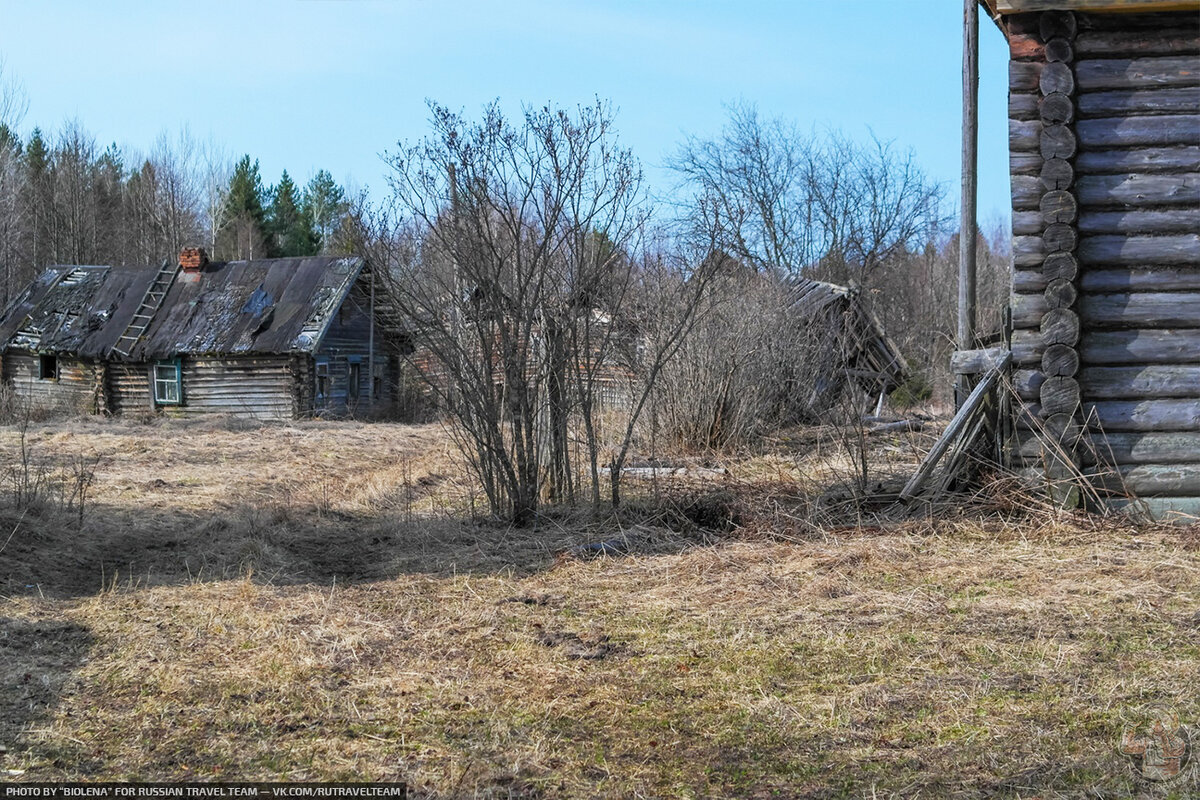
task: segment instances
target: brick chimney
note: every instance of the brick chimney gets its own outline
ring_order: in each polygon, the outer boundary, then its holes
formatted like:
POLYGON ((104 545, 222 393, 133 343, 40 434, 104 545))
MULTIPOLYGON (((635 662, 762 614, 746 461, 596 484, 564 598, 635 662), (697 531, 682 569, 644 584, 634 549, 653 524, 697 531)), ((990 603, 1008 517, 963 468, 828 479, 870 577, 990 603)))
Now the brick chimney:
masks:
POLYGON ((195 247, 183 248, 179 255, 179 263, 184 272, 198 272, 206 266, 209 260, 206 252, 203 248, 195 247))

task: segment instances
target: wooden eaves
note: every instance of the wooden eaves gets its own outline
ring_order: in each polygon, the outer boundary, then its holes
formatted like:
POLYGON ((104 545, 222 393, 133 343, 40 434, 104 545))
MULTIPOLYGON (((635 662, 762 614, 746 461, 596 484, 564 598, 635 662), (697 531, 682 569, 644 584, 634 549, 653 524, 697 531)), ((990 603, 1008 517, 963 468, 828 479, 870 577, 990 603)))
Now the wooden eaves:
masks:
POLYGON ((1100 12, 1139 12, 1200 10, 1200 0, 982 0, 994 17, 1023 12, 1036 12, 1050 10, 1100 12))

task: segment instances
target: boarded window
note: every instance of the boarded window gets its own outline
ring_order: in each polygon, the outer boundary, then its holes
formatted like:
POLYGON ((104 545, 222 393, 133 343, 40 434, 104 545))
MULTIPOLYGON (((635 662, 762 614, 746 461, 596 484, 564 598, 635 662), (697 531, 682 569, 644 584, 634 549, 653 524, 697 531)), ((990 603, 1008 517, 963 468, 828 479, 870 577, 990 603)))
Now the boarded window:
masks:
POLYGON ((154 400, 157 404, 166 405, 178 405, 182 403, 181 368, 179 360, 174 361, 158 362, 153 365, 154 400))
POLYGON ((42 380, 57 380, 59 376, 58 371, 57 357, 54 355, 39 355, 39 365, 38 378, 42 380))

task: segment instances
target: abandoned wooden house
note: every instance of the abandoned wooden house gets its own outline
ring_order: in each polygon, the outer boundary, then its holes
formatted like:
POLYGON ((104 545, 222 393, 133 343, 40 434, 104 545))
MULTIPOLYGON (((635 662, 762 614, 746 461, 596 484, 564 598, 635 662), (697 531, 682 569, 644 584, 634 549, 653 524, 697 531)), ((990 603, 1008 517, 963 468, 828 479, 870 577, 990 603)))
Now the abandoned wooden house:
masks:
MULTIPOLYGON (((977 0, 985 4, 1009 44, 1009 130, 1014 252, 1009 346, 991 362, 1012 365, 1012 381, 1020 401, 1009 418, 1005 457, 1028 474, 1059 480, 1072 476, 1080 492, 1060 494, 1063 499, 1113 507, 1131 504, 1156 515, 1200 512, 1200 1, 1171 0, 977 0)), ((973 231, 977 60, 977 1, 965 0, 963 231, 973 231)), ((982 361, 974 357, 973 263, 966 247, 960 277, 959 370, 982 361)))
POLYGON ((394 359, 388 357, 376 326, 373 277, 361 258, 319 257, 210 263, 202 249, 185 248, 176 264, 168 263, 157 269, 110 266, 52 266, 16 297, 0 318, 3 381, 19 398, 96 413, 163 412, 174 415, 220 412, 263 419, 287 419, 320 415, 340 416, 372 413, 389 406, 395 381, 394 359))

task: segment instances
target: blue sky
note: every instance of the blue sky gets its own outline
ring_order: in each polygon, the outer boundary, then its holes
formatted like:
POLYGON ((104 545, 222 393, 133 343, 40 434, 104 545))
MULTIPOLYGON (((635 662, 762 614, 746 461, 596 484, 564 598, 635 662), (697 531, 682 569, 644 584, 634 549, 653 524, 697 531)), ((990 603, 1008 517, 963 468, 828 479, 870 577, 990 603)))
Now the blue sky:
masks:
MULTIPOLYGON (((724 0, 593 0, 584 3, 547 0, 340 0, 38 3, 27 0, 0 0, 0 53, 8 74, 22 82, 30 103, 22 128, 54 129, 76 117, 100 142, 147 151, 159 133, 187 126, 193 135, 259 159, 265 182, 274 183, 285 168, 300 182, 322 167, 344 182, 382 191, 385 169, 378 154, 427 131, 427 98, 471 114, 495 98, 516 111, 522 103, 573 106, 599 97, 613 101, 622 142, 644 162, 652 189, 665 193, 671 179, 661 165, 686 134, 716 135, 730 100, 750 101, 766 116, 782 116, 803 126, 832 126, 856 137, 878 136, 914 150, 920 164, 958 200, 960 122, 961 4, 955 0, 724 0)), ((981 20, 981 132, 980 217, 984 221, 1007 218, 1006 50, 1001 35, 986 18, 981 20)))

